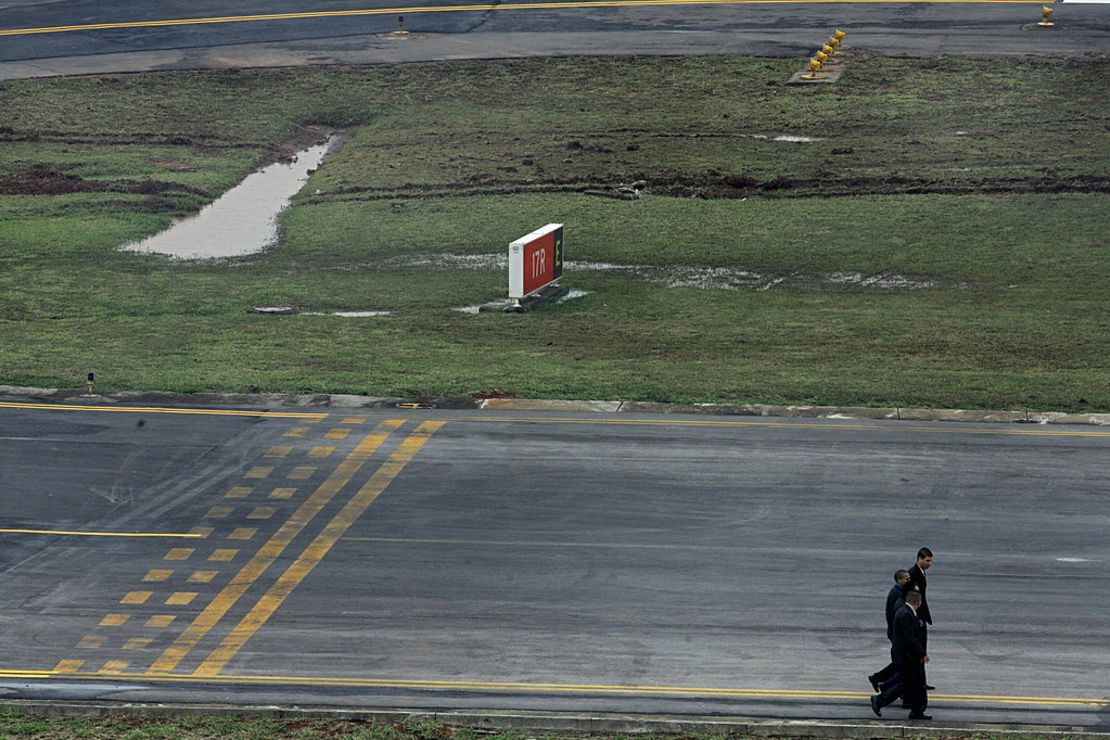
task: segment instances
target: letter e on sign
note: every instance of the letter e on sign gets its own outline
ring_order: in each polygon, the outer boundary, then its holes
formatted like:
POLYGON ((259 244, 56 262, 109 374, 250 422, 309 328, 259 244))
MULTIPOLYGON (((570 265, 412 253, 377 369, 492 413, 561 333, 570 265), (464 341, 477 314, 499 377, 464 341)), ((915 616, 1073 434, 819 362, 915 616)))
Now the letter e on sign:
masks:
POLYGON ((557 280, 562 276, 563 258, 563 224, 549 224, 511 243, 509 249, 509 297, 519 299, 535 292, 557 280))

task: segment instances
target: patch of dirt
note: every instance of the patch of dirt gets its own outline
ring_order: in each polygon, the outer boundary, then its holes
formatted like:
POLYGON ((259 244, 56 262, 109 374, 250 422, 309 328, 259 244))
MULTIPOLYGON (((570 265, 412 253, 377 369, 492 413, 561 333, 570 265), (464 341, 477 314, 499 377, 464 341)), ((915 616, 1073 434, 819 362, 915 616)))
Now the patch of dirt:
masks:
POLYGON ((351 129, 344 129, 338 130, 333 127, 314 124, 303 124, 297 129, 292 138, 282 143, 277 148, 263 147, 270 149, 270 154, 260 163, 259 167, 278 162, 290 162, 299 152, 326 142, 333 137, 336 139, 326 154, 322 164, 335 155, 350 138, 353 133, 351 129))
POLYGON ((949 195, 1023 193, 1110 192, 1110 177, 1091 175, 972 180, 957 182, 896 177, 822 178, 792 178, 783 176, 762 180, 747 176, 714 172, 703 176, 669 177, 651 177, 644 174, 563 178, 501 179, 476 175, 469 177, 467 181, 432 185, 410 184, 378 188, 343 188, 325 192, 305 199, 305 203, 320 203, 341 200, 369 201, 402 198, 430 198, 508 195, 542 192, 577 192, 594 194, 597 190, 616 191, 630 176, 644 181, 644 186, 638 190, 645 196, 690 197, 712 199, 740 199, 755 195, 766 197, 832 197, 889 194, 945 194, 949 195))
POLYGON ((159 134, 143 132, 136 132, 128 134, 106 133, 101 134, 93 133, 76 134, 72 132, 49 130, 22 131, 6 127, 0 127, 0 142, 37 142, 71 144, 156 146, 193 146, 205 148, 230 149, 252 148, 257 149, 267 149, 269 145, 258 142, 233 142, 209 136, 186 136, 174 134, 159 134))
POLYGON ((35 164, 13 175, 0 176, 0 194, 13 195, 58 195, 85 192, 112 192, 149 195, 157 195, 173 192, 207 195, 203 190, 179 183, 148 179, 86 180, 79 175, 66 173, 46 164, 35 164))
POLYGON ((469 398, 478 399, 503 398, 515 398, 516 396, 512 392, 496 389, 493 389, 485 391, 481 391, 470 394, 469 398))

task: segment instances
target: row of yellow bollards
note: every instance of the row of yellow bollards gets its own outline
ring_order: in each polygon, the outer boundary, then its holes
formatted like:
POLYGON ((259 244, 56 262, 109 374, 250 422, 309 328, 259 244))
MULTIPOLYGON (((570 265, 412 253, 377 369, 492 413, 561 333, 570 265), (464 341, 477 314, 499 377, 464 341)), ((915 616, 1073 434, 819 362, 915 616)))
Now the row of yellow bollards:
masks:
POLYGON ((816 53, 808 62, 809 72, 800 77, 804 80, 815 80, 826 79, 827 75, 820 73, 821 67, 838 63, 834 56, 841 48, 842 42, 846 35, 843 31, 836 29, 833 33, 816 53))

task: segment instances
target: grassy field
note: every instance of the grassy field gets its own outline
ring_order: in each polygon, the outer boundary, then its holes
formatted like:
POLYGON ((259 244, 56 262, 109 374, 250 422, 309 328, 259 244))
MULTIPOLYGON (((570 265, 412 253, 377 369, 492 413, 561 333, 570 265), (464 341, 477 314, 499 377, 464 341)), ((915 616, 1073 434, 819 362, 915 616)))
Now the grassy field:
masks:
POLYGON ((0 383, 77 388, 91 369, 104 389, 328 392, 410 396, 504 394, 525 397, 1089 410, 1110 411, 1110 214, 1110 82, 1104 59, 999 61, 885 59, 857 54, 836 86, 785 86, 798 61, 741 58, 539 60, 337 68, 169 73, 10 82, 0 92, 0 383), (350 136, 282 215, 282 240, 262 254, 207 263, 118 251, 218 196, 260 164, 281 157, 337 128, 350 136), (566 223, 566 285, 588 295, 522 316, 454 311, 506 295, 506 272, 492 261, 512 240, 549 221, 566 223), (645 180, 644 198, 623 202, 583 193, 645 180), (306 313, 385 309, 389 316, 362 319, 306 313), (292 305, 302 313, 278 317, 248 313, 264 305, 292 305))
MULTIPOLYGON (((526 735, 519 733, 500 734, 427 722, 411 725, 378 725, 354 721, 306 719, 261 719, 246 717, 201 715, 159 719, 130 716, 51 718, 28 715, 18 711, 0 708, 0 740, 29 738, 59 740, 199 740, 203 739, 252 740, 327 738, 351 740, 525 740, 526 735)), ((689 740, 710 740, 691 737, 689 740)))
MULTIPOLYGON (((305 740, 324 737, 342 740, 533 740, 538 737, 548 740, 701 740, 744 740, 752 736, 738 734, 718 735, 697 733, 630 735, 608 734, 543 734, 519 732, 501 732, 429 722, 406 725, 372 724, 354 721, 308 719, 264 719, 230 716, 189 716, 161 719, 126 716, 100 717, 45 718, 24 714, 16 710, 0 708, 0 740, 32 738, 36 740, 203 740, 218 738, 222 740, 305 740)), ((1000 736, 989 733, 961 734, 953 733, 945 736, 954 740, 992 740, 1000 736)), ((1009 738, 1041 738, 1037 733, 1011 734, 1009 738)))

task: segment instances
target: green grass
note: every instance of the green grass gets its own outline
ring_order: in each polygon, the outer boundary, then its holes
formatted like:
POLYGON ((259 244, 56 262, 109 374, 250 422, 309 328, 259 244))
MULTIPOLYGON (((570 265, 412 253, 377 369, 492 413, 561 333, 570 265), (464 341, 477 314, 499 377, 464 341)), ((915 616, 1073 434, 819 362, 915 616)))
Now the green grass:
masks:
POLYGON ((5 83, 0 104, 0 384, 75 387, 93 370, 101 389, 327 392, 410 396, 506 393, 522 397, 1089 410, 1109 410, 1110 252, 1105 240, 1110 169, 1106 80, 1096 60, 898 60, 864 57, 855 59, 836 86, 783 86, 797 61, 738 58, 545 60, 105 76, 5 83), (349 127, 352 138, 316 173, 282 218, 281 243, 263 254, 205 263, 118 251, 215 197, 256 167, 334 126, 349 127), (503 255, 508 242, 546 222, 566 223, 567 259, 653 267, 651 275, 569 269, 563 283, 589 296, 524 315, 466 315, 451 309, 497 299, 507 291, 504 270, 411 265, 421 255, 503 255), (783 283, 769 290, 665 287, 664 278, 686 268, 745 270, 783 283), (304 311, 389 309, 389 317, 264 316, 248 313, 256 305, 292 305, 304 311), (831 281, 837 273, 902 275, 931 286, 919 289, 870 288, 831 281), (589 197, 577 191, 648 179, 646 198, 628 202, 589 197), (78 193, 46 194, 40 183, 78 177, 78 193), (771 141, 777 133, 819 137, 809 144, 771 141))
MULTIPOLYGON (((539 737, 545 740, 647 740, 743 740, 753 736, 731 733, 727 734, 691 733, 631 735, 621 734, 542 734, 511 731, 499 732, 494 730, 448 725, 428 721, 409 724, 374 724, 355 721, 306 718, 273 719, 229 716, 189 715, 159 719, 125 715, 102 717, 39 718, 13 709, 0 708, 0 740, 21 740, 25 738, 60 740, 151 740, 165 738, 188 740, 226 739, 231 740, 307 740, 311 738, 336 738, 344 740, 522 740, 539 737)), ((945 736, 958 740, 991 740, 997 736, 988 732, 967 735, 953 734, 945 736)), ((1030 739, 1043 737, 1035 732, 1006 736, 1030 739)))

